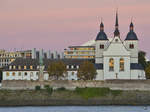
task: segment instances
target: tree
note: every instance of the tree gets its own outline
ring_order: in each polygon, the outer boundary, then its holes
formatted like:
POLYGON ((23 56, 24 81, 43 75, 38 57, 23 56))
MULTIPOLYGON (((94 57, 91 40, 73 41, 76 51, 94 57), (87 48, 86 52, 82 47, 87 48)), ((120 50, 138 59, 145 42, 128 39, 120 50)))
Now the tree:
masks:
POLYGON ((150 63, 146 68, 145 70, 146 78, 149 79, 150 79, 150 63))
POLYGON ((65 74, 67 70, 66 69, 66 65, 61 61, 54 61, 56 62, 52 62, 48 67, 47 72, 48 70, 49 77, 53 77, 54 79, 58 80, 61 78, 59 77, 64 77, 65 75, 63 74, 65 74))
POLYGON ((2 69, 0 69, 0 83, 2 80, 2 69))
POLYGON ((144 70, 147 66, 146 57, 145 59, 146 53, 147 52, 141 51, 138 53, 138 61, 144 68, 144 70))
POLYGON ((78 70, 77 77, 78 75, 79 80, 92 80, 96 78, 96 75, 97 73, 93 63, 92 63, 88 61, 84 61, 80 66, 78 70))

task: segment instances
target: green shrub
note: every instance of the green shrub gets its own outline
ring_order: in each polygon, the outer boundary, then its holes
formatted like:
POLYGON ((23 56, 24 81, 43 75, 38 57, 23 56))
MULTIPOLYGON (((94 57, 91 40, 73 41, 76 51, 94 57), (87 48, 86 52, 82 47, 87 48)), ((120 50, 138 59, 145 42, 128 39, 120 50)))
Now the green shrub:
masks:
POLYGON ((65 87, 61 87, 56 89, 59 91, 65 91, 67 89, 65 87))
POLYGON ((81 96, 86 99, 90 98, 95 97, 105 96, 110 93, 110 89, 108 88, 78 88, 78 86, 75 90, 75 92, 81 96))
POLYGON ((41 87, 39 86, 35 86, 35 90, 41 90, 41 87))
POLYGON ((50 87, 49 85, 44 85, 45 90, 46 89, 50 87))
POLYGON ((121 94, 122 92, 122 90, 111 90, 111 93, 113 96, 117 96, 121 94))
POLYGON ((46 89, 49 94, 52 94, 53 90, 54 89, 50 87, 46 89))
POLYGON ((44 85, 44 87, 49 94, 52 94, 53 90, 53 88, 52 88, 48 85, 44 85))

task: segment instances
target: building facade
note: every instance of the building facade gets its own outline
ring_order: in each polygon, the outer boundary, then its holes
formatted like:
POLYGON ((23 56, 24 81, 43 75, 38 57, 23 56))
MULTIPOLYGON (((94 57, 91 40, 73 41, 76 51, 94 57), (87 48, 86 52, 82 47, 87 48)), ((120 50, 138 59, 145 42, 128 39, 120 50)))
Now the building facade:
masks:
POLYGON ((103 80, 112 79, 145 79, 145 73, 143 68, 138 62, 138 51, 139 53, 138 44, 138 39, 136 34, 134 31, 134 26, 132 22, 131 23, 129 27, 129 32, 126 37, 124 41, 120 38, 119 26, 118 21, 118 15, 116 12, 116 22, 115 27, 114 36, 110 42, 108 38, 104 31, 104 26, 102 22, 100 25, 100 31, 97 36, 96 39, 96 48, 95 63, 97 64, 101 64, 103 65, 103 69, 97 71, 99 72, 98 80, 105 79, 103 80))
POLYGON ((17 58, 21 57, 21 52, 8 52, 5 50, 0 50, 0 68, 1 68, 8 65, 12 62, 17 58))
POLYGON ((69 46, 68 49, 65 49, 64 54, 64 58, 71 59, 94 59, 95 57, 95 46, 69 46))
POLYGON ((38 59, 40 55, 40 51, 42 53, 43 57, 43 58, 50 59, 62 59, 64 58, 64 54, 63 53, 59 53, 56 51, 51 52, 49 51, 45 51, 42 49, 40 50, 36 50, 34 47, 32 50, 28 50, 16 51, 12 51, 0 50, 0 68, 2 68, 9 65, 11 63, 16 59, 19 58, 29 58, 36 59, 36 58, 38 59))
MULTIPOLYGON (((3 70, 3 80, 39 80, 40 64, 39 60, 37 59, 33 59, 27 58, 29 59, 20 58, 18 58, 3 70)), ((65 76, 67 76, 62 78, 65 80, 75 80, 79 79, 77 77, 77 71, 79 68, 80 64, 84 61, 86 60, 80 59, 61 59, 61 60, 66 66, 67 72, 65 76)), ((43 68, 44 66, 43 75, 43 79, 46 80, 51 80, 54 78, 49 77, 47 70, 49 64, 55 61, 56 63, 56 61, 60 61, 60 59, 43 59, 43 68)), ((92 60, 88 60, 92 62, 94 61, 92 60)))

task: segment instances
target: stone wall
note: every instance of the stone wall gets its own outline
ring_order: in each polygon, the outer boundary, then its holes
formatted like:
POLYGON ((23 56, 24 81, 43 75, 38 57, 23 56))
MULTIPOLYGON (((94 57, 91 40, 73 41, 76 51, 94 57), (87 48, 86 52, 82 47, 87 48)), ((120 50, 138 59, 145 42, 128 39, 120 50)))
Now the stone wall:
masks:
POLYGON ((68 89, 75 89, 77 87, 107 87, 114 90, 116 89, 123 90, 138 90, 149 91, 150 89, 150 80, 114 80, 98 81, 66 81, 62 80, 52 81, 46 81, 42 82, 36 81, 20 81, 22 80, 14 81, 10 81, 4 80, 6 81, 2 81, 2 89, 10 89, 14 90, 23 89, 35 89, 35 86, 40 85, 38 86, 44 87, 44 85, 48 85, 54 88, 57 88, 64 87, 68 89))

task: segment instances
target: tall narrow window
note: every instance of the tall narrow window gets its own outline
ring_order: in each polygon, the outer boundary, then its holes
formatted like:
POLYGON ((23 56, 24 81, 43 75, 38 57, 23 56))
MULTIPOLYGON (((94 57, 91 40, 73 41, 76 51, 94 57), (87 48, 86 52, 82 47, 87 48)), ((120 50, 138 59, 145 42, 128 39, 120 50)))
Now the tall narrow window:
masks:
POLYGON ((120 71, 124 71, 124 59, 121 58, 120 61, 120 71))
POLYGON ((12 76, 15 76, 15 72, 14 73, 13 71, 12 76))
POLYGON ((114 71, 114 59, 112 57, 109 61, 109 71, 114 71))

